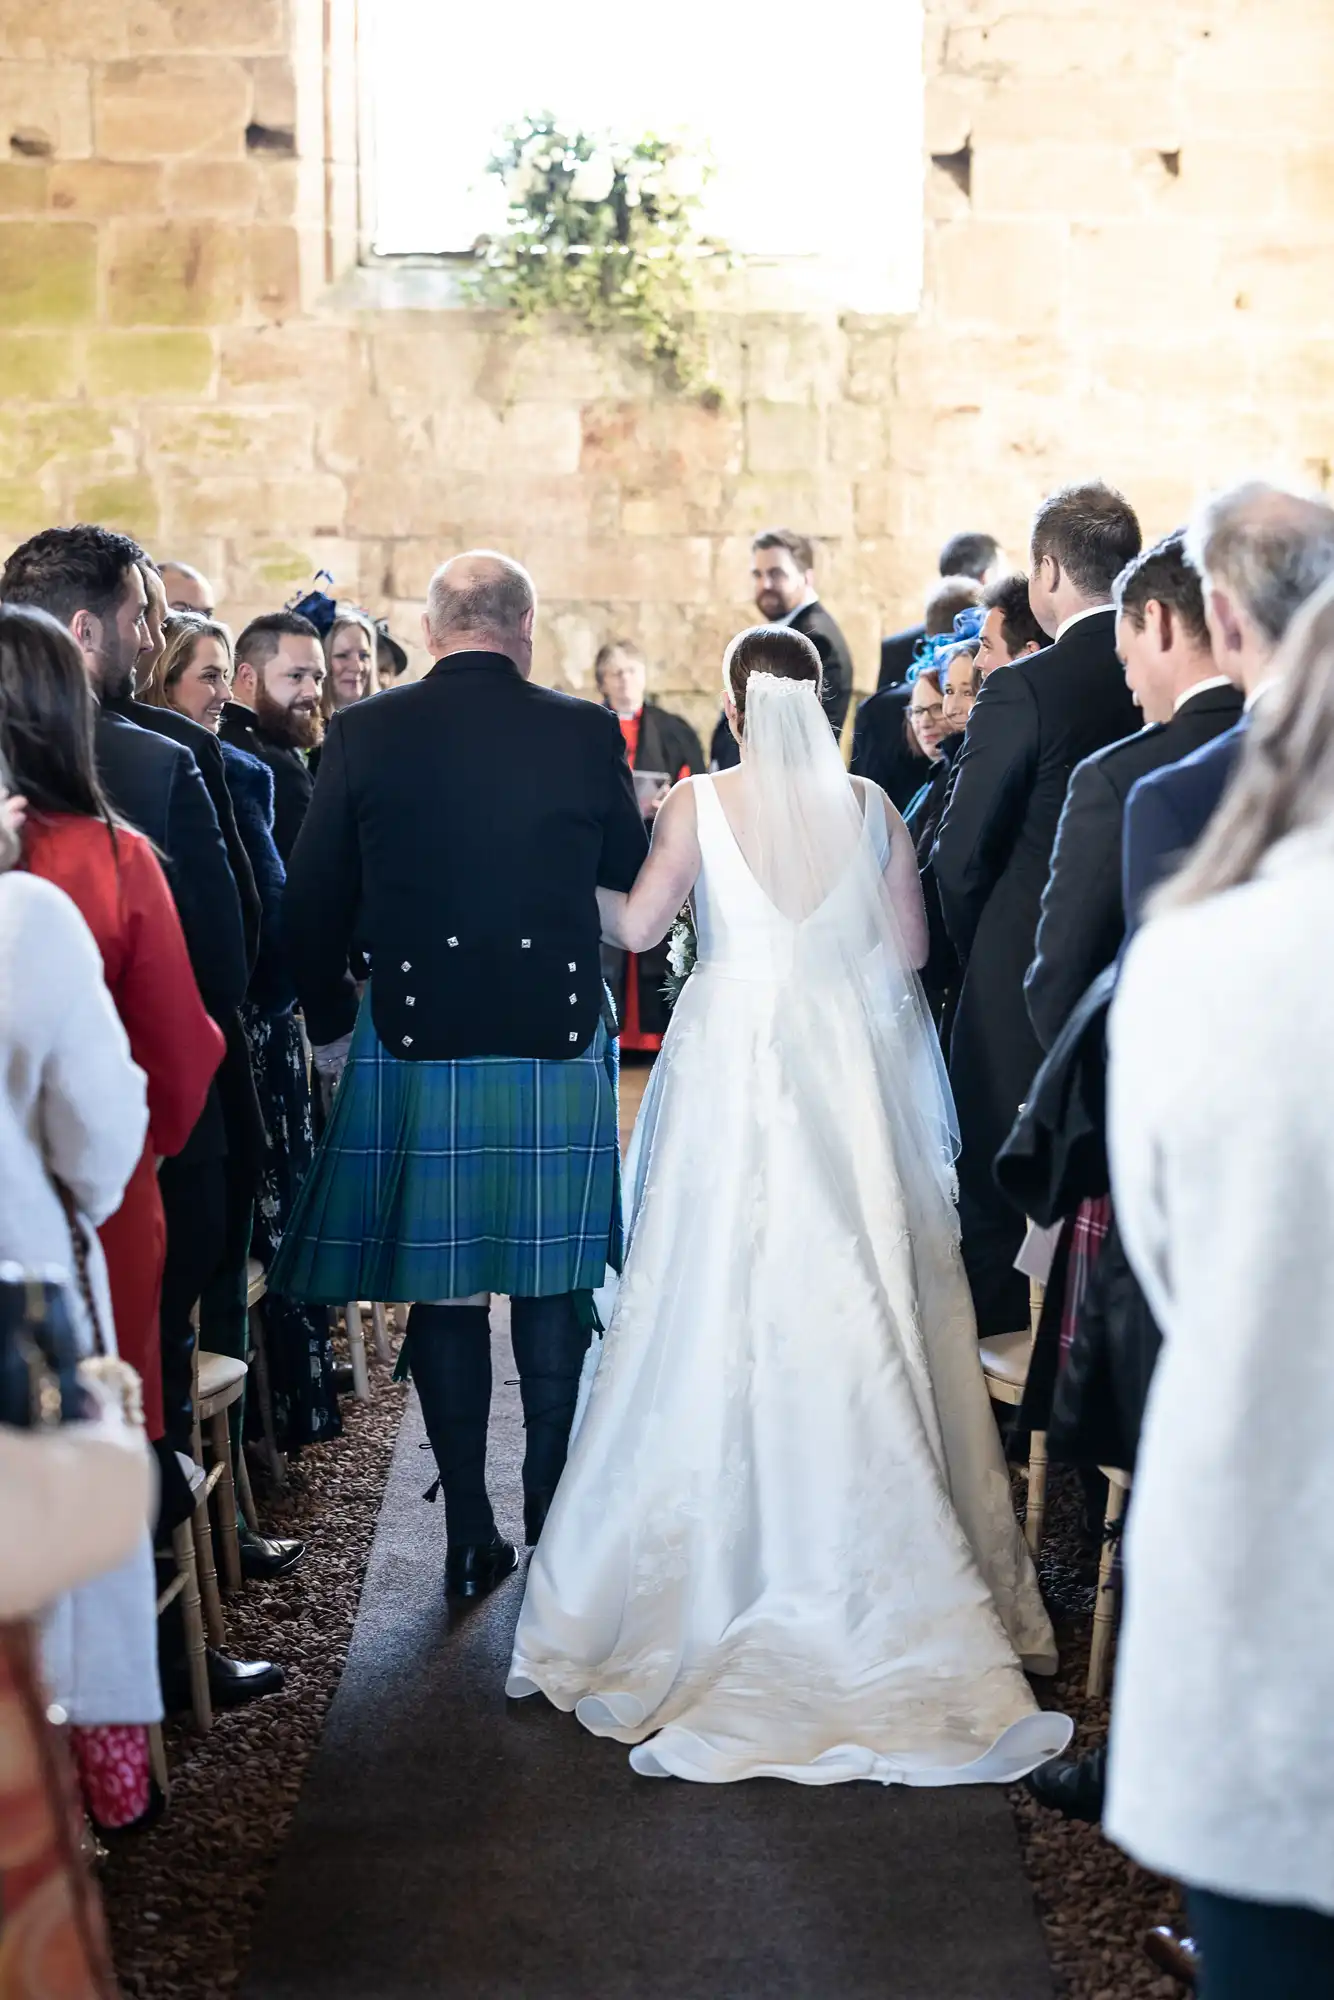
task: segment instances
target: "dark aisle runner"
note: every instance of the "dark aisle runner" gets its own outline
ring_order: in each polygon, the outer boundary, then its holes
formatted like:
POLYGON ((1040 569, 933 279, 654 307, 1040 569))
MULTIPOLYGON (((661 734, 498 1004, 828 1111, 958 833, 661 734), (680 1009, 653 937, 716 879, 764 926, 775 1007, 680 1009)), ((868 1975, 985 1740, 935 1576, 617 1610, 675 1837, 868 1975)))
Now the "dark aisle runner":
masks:
MULTIPOLYGON (((450 1613, 443 1597, 444 1510, 421 1502, 434 1470, 414 1403, 404 1421, 372 1553, 351 1652, 255 1937, 243 2000, 790 2000, 1049 2000, 1054 1990, 1004 1794, 988 1788, 912 1791, 861 1784, 811 1789, 768 1780, 715 1788, 635 1777, 622 1746, 594 1739, 539 1698, 511 1704, 502 1693, 522 1576, 474 1610, 450 1613)), ((507 1339, 497 1340, 491 1477, 503 1531, 516 1530, 521 1427, 507 1339)))

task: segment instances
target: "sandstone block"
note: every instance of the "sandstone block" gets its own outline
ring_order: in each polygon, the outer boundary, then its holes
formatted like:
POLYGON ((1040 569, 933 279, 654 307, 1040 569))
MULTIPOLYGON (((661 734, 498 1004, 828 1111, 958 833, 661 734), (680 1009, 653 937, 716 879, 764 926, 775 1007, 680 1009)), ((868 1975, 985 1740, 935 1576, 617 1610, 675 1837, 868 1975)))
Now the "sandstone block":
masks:
POLYGON ((200 57, 143 57, 104 64, 94 77, 95 127, 98 153, 114 159, 156 159, 183 156, 244 157, 244 132, 250 116, 251 80, 243 64, 216 56, 200 57))
POLYGON ((97 231, 86 223, 33 221, 0 222, 0 325, 68 325, 90 321, 95 315, 97 274, 97 231))
POLYGON ((150 545, 159 533, 160 511, 153 483, 146 475, 132 474, 73 487, 69 512, 74 519, 92 522, 127 533, 150 545))
POLYGON ((827 447, 825 412, 819 408, 791 403, 772 403, 755 400, 746 403, 744 413, 747 471, 753 474, 777 474, 815 470, 826 461, 827 447))
POLYGON ((726 524, 723 504, 724 484, 720 474, 707 473, 696 476, 686 485, 664 492, 627 490, 619 506, 623 533, 633 536, 669 537, 679 535, 717 534, 726 524))
POLYGON ((975 150, 972 171, 972 212, 979 218, 1021 215, 1092 218, 1133 216, 1147 211, 1175 190, 1157 154, 1151 155, 1153 170, 1149 176, 1131 148, 1107 142, 1082 144, 1068 141, 1030 141, 1020 130, 1005 141, 995 138, 975 150))
POLYGON ((301 263, 298 231, 290 226, 277 224, 256 225, 248 233, 249 267, 249 296, 252 309, 264 321, 282 321, 297 317, 301 306, 301 263))
POLYGON ((239 318, 247 290, 247 245, 237 231, 208 221, 145 223, 118 220, 108 227, 103 255, 108 318, 112 325, 211 325, 239 318))
POLYGON ((157 163, 97 160, 55 161, 50 172, 50 205, 54 210, 74 216, 103 217, 157 212, 163 205, 163 171, 157 163))
POLYGON ((312 536, 341 537, 346 510, 346 494, 342 481, 334 474, 311 471, 300 477, 268 477, 218 472, 192 477, 184 466, 174 468, 167 509, 174 525, 187 535, 249 536, 260 523, 268 536, 298 540, 312 536))
POLYGON ((266 222, 292 222, 297 216, 299 163, 294 160, 279 158, 262 158, 252 162, 257 174, 258 218, 266 222))
POLYGON ((1249 314, 1252 322, 1299 331, 1303 336, 1324 335, 1334 331, 1334 247, 1326 234, 1304 238, 1289 236, 1277 241, 1264 237, 1230 244, 1220 275, 1222 288, 1234 311, 1249 314))
POLYGON ((164 175, 164 206, 172 215, 201 215, 216 219, 253 220, 260 210, 261 168, 252 160, 181 159, 169 162, 161 171, 164 175))
POLYGON ((854 402, 890 402, 895 395, 896 359, 901 332, 900 322, 891 320, 859 320, 849 327, 846 396, 854 402))
POLYGON ((988 10, 984 20, 952 26, 947 46, 950 71, 987 77, 1016 75, 1059 80, 1062 89, 1078 91, 1087 79, 1111 74, 1154 78, 1178 57, 1172 8, 1142 21, 1131 31, 1129 24, 1108 17, 1105 7, 1071 5, 1059 8, 1059 33, 1050 6, 1035 5, 1023 11, 988 10))
POLYGON ((484 369, 477 383, 478 393, 496 402, 517 400, 589 402, 646 395, 651 386, 645 367, 637 359, 628 340, 605 336, 595 338, 554 316, 527 331, 508 326, 496 331, 487 342, 484 369))
MULTIPOLYGON (((88 66, 63 60, 40 61, 0 61, 0 129, 6 141, 16 131, 33 141, 44 142, 51 156, 64 159, 86 158, 94 151, 88 66)), ((53 56, 65 54, 59 44, 51 44, 53 56)))
POLYGON ((347 468, 348 533, 360 537, 424 537, 457 547, 461 545, 461 530, 453 510, 457 500, 457 484, 445 473, 371 457, 362 468, 347 468))
POLYGON ((41 160, 7 160, 0 162, 0 217, 30 214, 45 209, 48 202, 50 168, 41 160))
POLYGON ((820 316, 785 315, 782 319, 748 321, 744 346, 745 366, 743 395, 746 402, 824 404, 839 396, 847 364, 847 340, 835 315, 820 316))
POLYGON ((927 154, 951 155, 959 152, 968 141, 975 122, 977 108, 983 93, 982 81, 952 73, 929 70, 925 88, 925 150, 927 154))
POLYGON ((665 396, 656 400, 598 403, 586 406, 582 413, 581 468, 619 476, 639 489, 660 490, 690 479, 705 471, 733 474, 743 463, 743 430, 735 410, 707 410, 696 402, 665 396))
POLYGON ((769 525, 787 525, 817 537, 851 533, 853 512, 853 483, 847 476, 814 466, 807 473, 784 476, 745 476, 731 483, 724 500, 728 518, 748 536, 769 525))
POLYGON ((0 529, 9 544, 15 545, 50 524, 54 510, 50 499, 42 484, 34 479, 22 479, 0 476, 0 529))
POLYGON ((326 568, 334 578, 337 595, 364 602, 372 593, 362 584, 360 544, 341 537, 312 534, 287 538, 236 535, 227 542, 228 591, 271 610, 285 601, 296 588, 308 585, 317 569, 326 568))
POLYGON ((477 472, 527 470, 539 475, 574 472, 580 468, 581 436, 580 411, 566 404, 514 403, 499 409, 473 400, 446 406, 432 413, 431 426, 439 462, 461 470, 477 472))
POLYGON ((53 465, 78 460, 98 470, 118 471, 129 468, 117 461, 118 456, 133 458, 133 439, 128 431, 120 433, 127 449, 118 453, 117 434, 107 412, 84 405, 73 404, 0 410, 0 464, 8 474, 21 480, 40 477, 53 465))
POLYGON ((297 119, 296 79, 291 58, 285 54, 253 58, 247 64, 252 84, 251 116, 255 122, 271 130, 295 132, 297 119))
POLYGON ((284 0, 231 0, 221 9, 215 0, 172 0, 160 10, 168 16, 171 41, 181 50, 226 51, 235 54, 283 54, 287 45, 288 27, 284 0))
POLYGON ((1223 297, 1219 241, 1193 224, 1163 221, 1154 223, 1075 224, 1071 229, 1068 268, 1067 307, 1072 327, 1102 330, 1113 325, 1124 334, 1161 332, 1167 326, 1208 323, 1218 311, 1223 297))
POLYGON ((293 325, 227 328, 219 334, 220 391, 225 398, 235 393, 247 401, 304 401, 316 405, 355 398, 363 382, 361 340, 349 327, 315 322, 299 322, 293 325))
POLYGON ((961 222, 935 228, 926 245, 925 303, 929 322, 941 327, 1049 328, 1057 319, 1067 246, 1067 228, 1062 221, 1033 219, 1020 222, 961 222))
MULTIPOLYGON (((1288 148, 1282 161, 1284 206, 1300 224, 1317 227, 1327 223, 1334 206, 1334 144, 1323 141, 1313 144, 1295 145, 1288 148)), ((1269 157, 1274 160, 1275 154, 1271 147, 1269 157)))
POLYGON ((141 424, 146 447, 153 458, 172 461, 193 474, 243 470, 267 478, 279 478, 291 473, 304 477, 313 471, 313 412, 301 409, 278 409, 266 406, 221 408, 217 407, 172 408, 151 406, 142 411, 141 424))
POLYGON ((89 337, 87 351, 87 377, 90 394, 101 397, 207 395, 213 377, 214 353, 211 335, 204 331, 100 332, 89 337))
POLYGON ((69 59, 100 62, 126 56, 188 50, 253 53, 278 52, 285 46, 287 30, 285 0, 232 0, 223 8, 214 0, 137 0, 132 8, 122 0, 44 0, 40 8, 7 7, 0 17, 0 56, 37 58, 52 50, 69 59))
POLYGON ((886 463, 889 439, 889 412, 883 405, 841 402, 830 405, 828 413, 828 462, 835 470, 860 475, 877 472, 886 463))
MULTIPOLYGON (((1101 73, 1078 77, 1076 88, 1054 88, 1050 77, 1027 74, 1008 75, 988 84, 978 95, 971 122, 972 144, 978 151, 994 142, 1013 143, 1017 134, 1037 140, 1083 144, 1102 142, 1128 146, 1173 149, 1181 145, 1182 115, 1171 74, 1161 70, 1153 75, 1132 77, 1101 73)), ((1052 36, 1059 44, 1063 29, 1052 36)))
POLYGON ((62 334, 0 334, 0 400, 26 400, 52 402, 77 395, 78 378, 73 338, 62 334))

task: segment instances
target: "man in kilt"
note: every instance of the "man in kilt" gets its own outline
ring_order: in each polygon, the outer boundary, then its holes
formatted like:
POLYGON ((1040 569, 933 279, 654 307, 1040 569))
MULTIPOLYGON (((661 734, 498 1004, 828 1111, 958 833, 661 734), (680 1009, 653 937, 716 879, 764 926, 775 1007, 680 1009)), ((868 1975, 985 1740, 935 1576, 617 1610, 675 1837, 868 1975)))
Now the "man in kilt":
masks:
POLYGON ((283 1295, 333 1303, 359 1298, 413 1300, 405 1348, 440 1475, 447 1525, 446 1589, 477 1597, 517 1567, 517 1550, 498 1536, 484 1478, 491 1381, 489 1295, 508 1295, 527 1434, 523 1478, 526 1540, 536 1542, 562 1469, 592 1322, 591 1292, 621 1260, 616 1055, 600 968, 596 887, 629 889, 648 851, 618 722, 603 708, 531 684, 535 594, 525 570, 485 551, 453 558, 432 577, 423 626, 437 663, 425 678, 339 711, 330 724, 313 800, 289 866, 284 938, 319 1069, 339 1082, 327 1129, 269 1277, 283 1295), (348 957, 354 946, 369 952, 372 976, 360 1007, 348 957))

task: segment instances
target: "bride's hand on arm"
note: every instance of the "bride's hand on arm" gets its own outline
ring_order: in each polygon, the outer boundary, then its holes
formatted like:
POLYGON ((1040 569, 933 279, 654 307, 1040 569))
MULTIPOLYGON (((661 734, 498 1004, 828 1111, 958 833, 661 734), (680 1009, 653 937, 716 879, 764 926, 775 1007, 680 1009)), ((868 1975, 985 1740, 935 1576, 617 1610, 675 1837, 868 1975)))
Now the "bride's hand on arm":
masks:
POLYGON ((650 949, 665 937, 693 887, 701 866, 693 788, 685 781, 674 788, 655 817, 650 854, 629 895, 598 889, 598 902, 605 940, 634 953, 650 949))

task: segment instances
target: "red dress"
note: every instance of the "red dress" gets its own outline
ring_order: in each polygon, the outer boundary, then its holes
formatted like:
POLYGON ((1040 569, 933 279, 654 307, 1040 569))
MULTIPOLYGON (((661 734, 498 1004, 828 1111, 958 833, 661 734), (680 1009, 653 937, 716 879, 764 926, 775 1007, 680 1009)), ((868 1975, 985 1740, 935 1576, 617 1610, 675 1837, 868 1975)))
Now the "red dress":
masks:
POLYGON ((225 1050, 224 1038, 203 1007, 168 883, 151 844, 137 832, 117 827, 114 846, 107 825, 92 817, 31 812, 24 833, 24 863, 31 872, 54 883, 70 897, 86 921, 101 952, 105 979, 128 1038, 133 1058, 146 1075, 149 1125, 145 1148, 117 1212, 101 1228, 120 1354, 141 1374, 147 1435, 159 1439, 164 1429, 158 1307, 165 1251, 165 1225, 155 1161, 180 1151, 203 1110, 209 1086, 225 1050))

